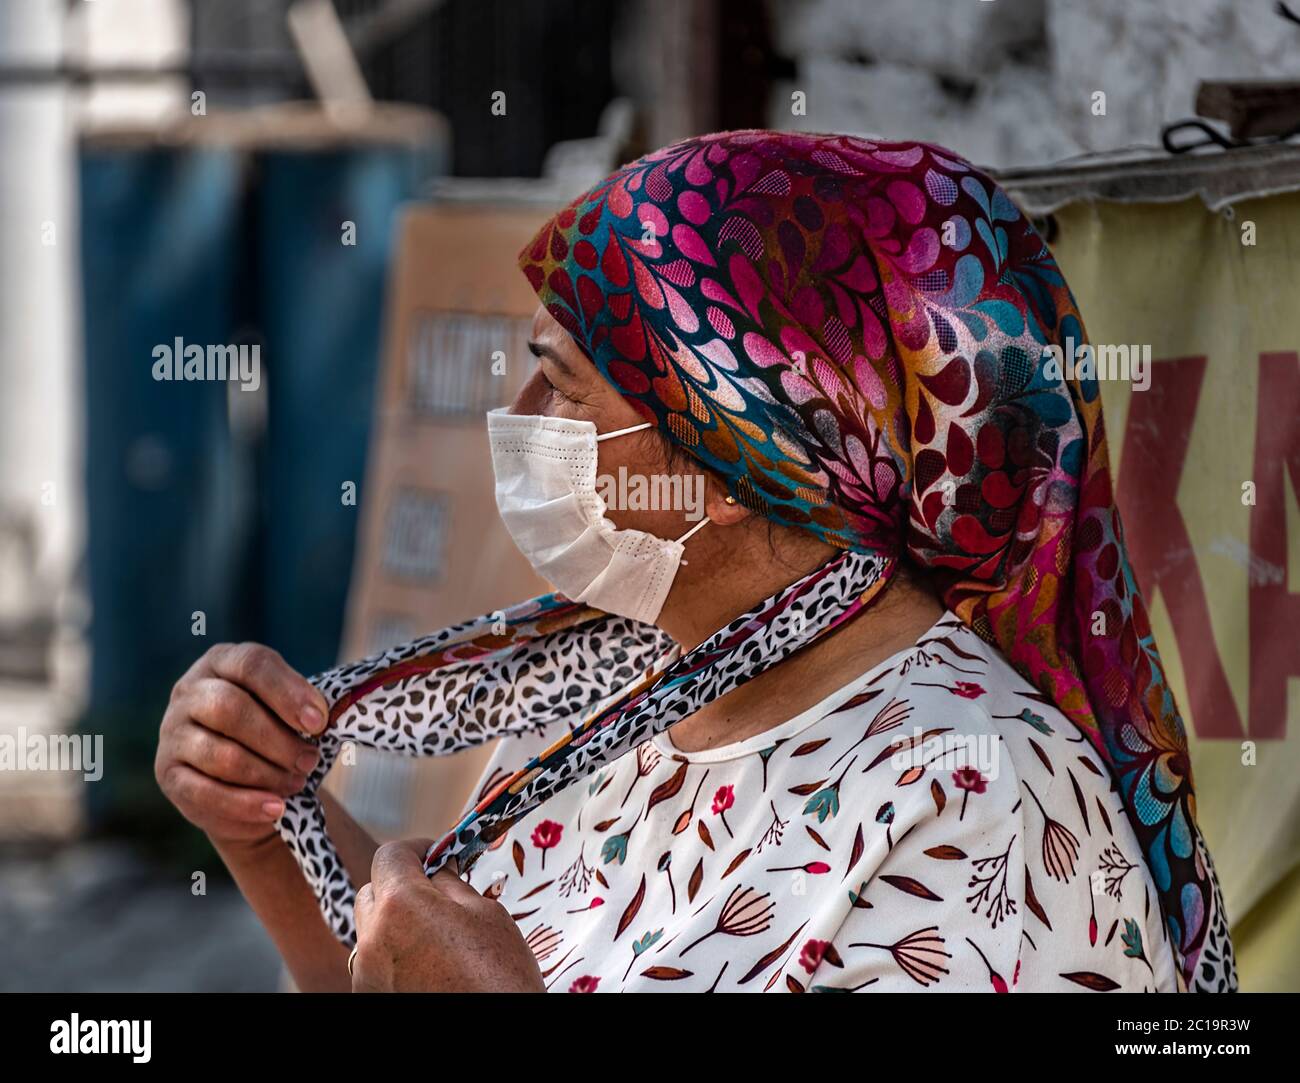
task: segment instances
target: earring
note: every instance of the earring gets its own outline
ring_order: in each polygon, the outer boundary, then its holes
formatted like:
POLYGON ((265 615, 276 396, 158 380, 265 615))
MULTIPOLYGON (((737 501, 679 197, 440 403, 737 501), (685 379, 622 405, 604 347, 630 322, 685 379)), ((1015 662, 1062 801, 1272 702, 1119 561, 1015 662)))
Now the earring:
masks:
POLYGON ((725 497, 724 502, 725 504, 734 506, 737 502, 734 496, 729 495, 725 497))

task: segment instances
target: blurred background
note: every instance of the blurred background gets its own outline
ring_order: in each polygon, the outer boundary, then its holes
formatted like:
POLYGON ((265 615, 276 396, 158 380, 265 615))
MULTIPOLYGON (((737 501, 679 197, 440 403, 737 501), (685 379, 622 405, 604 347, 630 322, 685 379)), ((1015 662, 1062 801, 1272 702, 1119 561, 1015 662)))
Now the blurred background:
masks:
MULTIPOLYGON (((508 400, 529 369, 523 345, 533 304, 514 257, 547 215, 625 160, 682 137, 725 128, 769 127, 933 140, 996 172, 1056 250, 1096 341, 1150 344, 1159 367, 1150 393, 1104 387, 1117 480, 1135 562, 1191 733, 1204 827, 1227 891, 1245 989, 1300 989, 1300 640, 1277 633, 1300 619, 1300 149, 1300 14, 1272 0, 111 0, 0 0, 0 990, 261 990, 282 987, 277 957, 204 840, 162 801, 151 772, 158 724, 172 684, 207 646, 226 640, 265 641, 308 674, 543 590, 496 525, 481 414, 508 400), (259 360, 257 383, 155 380, 156 348, 227 347, 259 360), (15 750, 63 734, 102 740, 102 777, 23 762, 15 750)), ((486 750, 439 763, 410 763, 363 752, 330 786, 379 835, 439 834, 473 786, 486 750)))

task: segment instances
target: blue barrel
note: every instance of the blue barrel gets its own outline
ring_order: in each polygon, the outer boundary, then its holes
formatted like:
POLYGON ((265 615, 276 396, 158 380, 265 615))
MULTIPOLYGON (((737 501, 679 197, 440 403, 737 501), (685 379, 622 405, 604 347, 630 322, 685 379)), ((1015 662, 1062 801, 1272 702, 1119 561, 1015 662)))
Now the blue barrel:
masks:
POLYGON ((257 264, 270 393, 264 468, 260 476, 262 517, 259 550, 265 638, 302 672, 316 672, 336 663, 364 485, 365 467, 382 341, 383 298, 395 240, 395 211, 427 182, 432 160, 428 151, 396 146, 262 154, 257 199, 257 264), (358 499, 345 505, 343 486, 350 481, 358 499))
POLYGON ((105 779, 88 789, 91 825, 137 828, 163 808, 151 774, 158 723, 173 682, 209 645, 224 640, 254 639, 276 646, 294 666, 309 674, 336 662, 360 509, 341 500, 343 482, 354 482, 361 497, 380 352, 385 287, 399 204, 420 193, 440 161, 430 139, 293 149, 94 142, 82 147, 80 164, 86 408, 87 569, 92 610, 90 696, 82 730, 105 735, 105 779), (241 376, 216 379, 209 348, 229 360, 241 345, 250 363, 256 346, 258 390, 240 390, 241 376), (204 379, 158 379, 166 352, 183 355, 190 346, 202 350, 204 379), (345 221, 354 226, 356 245, 342 243, 345 221), (196 611, 203 614, 206 635, 192 635, 196 611))

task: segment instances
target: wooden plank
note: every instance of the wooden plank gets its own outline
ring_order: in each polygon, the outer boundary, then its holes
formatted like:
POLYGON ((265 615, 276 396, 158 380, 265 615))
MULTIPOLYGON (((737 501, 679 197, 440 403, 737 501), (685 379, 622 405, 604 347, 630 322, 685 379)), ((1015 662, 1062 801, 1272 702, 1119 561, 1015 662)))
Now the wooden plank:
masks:
POLYGON ((1225 121, 1229 124, 1232 136, 1239 139, 1287 135, 1300 127, 1300 81, 1204 81, 1199 84, 1196 101, 1196 111, 1199 116, 1225 121))

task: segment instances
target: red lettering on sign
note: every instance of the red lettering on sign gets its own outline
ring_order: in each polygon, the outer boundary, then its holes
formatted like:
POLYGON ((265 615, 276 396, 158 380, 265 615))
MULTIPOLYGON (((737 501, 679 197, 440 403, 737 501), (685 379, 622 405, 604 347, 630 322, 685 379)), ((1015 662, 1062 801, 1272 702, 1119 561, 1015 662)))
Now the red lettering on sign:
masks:
POLYGON ((1285 504, 1288 467, 1292 486, 1300 485, 1300 357, 1294 352, 1261 354, 1260 363, 1253 481, 1256 485, 1256 505, 1251 510, 1250 550, 1252 555, 1249 592, 1250 666, 1250 735, 1259 739, 1281 739, 1285 736, 1287 678, 1300 675, 1300 595, 1288 592, 1285 504))
POLYGON ((1116 489, 1128 550, 1148 599, 1160 592, 1168 608, 1185 675, 1193 725, 1201 739, 1239 739, 1243 736, 1240 716, 1213 637, 1209 610, 1188 531, 1177 503, 1177 495, 1206 365, 1205 356, 1159 361, 1149 389, 1131 394, 1119 475, 1116 489))

